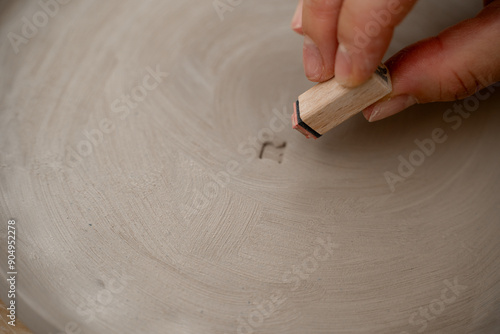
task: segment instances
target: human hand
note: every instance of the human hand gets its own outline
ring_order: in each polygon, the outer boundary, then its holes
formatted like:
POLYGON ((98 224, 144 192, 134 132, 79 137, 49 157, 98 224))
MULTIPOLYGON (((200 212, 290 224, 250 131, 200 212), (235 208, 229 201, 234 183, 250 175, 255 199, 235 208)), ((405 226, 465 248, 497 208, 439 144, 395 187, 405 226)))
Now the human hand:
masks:
MULTIPOLYGON (((438 35, 409 46, 396 54, 386 63, 390 71, 393 84, 393 92, 387 97, 364 110, 363 114, 371 122, 385 118, 401 111, 416 103, 457 100, 472 95, 477 91, 500 80, 500 0, 483 0, 485 7, 476 17, 464 21, 443 31, 438 35)), ((305 73, 309 80, 317 82, 327 81, 334 76, 342 84, 353 87, 362 84, 372 75, 388 48, 395 28, 410 11, 417 0, 300 0, 292 22, 292 29, 304 36, 303 56, 305 73)))

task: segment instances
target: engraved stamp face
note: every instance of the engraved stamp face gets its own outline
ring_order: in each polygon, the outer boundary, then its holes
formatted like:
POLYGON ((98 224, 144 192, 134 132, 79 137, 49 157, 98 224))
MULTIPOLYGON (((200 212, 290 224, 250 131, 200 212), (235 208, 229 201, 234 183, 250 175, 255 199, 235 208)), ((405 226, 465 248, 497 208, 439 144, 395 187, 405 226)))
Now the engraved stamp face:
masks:
POLYGON ((388 82, 388 78, 387 76, 388 72, 387 68, 380 66, 378 66, 376 72, 379 76, 385 80, 385 82, 388 82))

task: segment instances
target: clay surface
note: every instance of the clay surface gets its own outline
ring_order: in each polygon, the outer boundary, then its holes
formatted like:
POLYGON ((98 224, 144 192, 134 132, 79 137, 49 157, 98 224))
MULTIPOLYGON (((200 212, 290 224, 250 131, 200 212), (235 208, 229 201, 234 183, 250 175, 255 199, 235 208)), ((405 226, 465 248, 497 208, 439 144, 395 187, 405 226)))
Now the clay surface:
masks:
MULTIPOLYGON (((74 0, 60 6, 45 22, 38 1, 13 1, 0 4, 0 145, 0 297, 5 303, 7 220, 14 218, 17 223, 18 317, 35 333, 290 333, 498 333, 500 329, 500 245, 499 154, 500 132, 499 93, 463 106, 473 110, 467 119, 448 112, 453 103, 417 106, 400 115, 371 125, 359 114, 318 140, 307 140, 291 127, 292 104, 298 96, 313 85, 304 78, 301 62, 302 39, 288 28, 296 1, 284 0, 246 0, 219 16, 210 1, 74 0), (24 17, 41 25, 35 29, 24 28, 30 37, 15 50, 7 36, 11 32, 23 37, 24 17), (401 178, 391 188, 387 175, 401 178)), ((388 55, 415 41, 433 34, 481 10, 481 1, 422 1, 398 30, 388 55)))

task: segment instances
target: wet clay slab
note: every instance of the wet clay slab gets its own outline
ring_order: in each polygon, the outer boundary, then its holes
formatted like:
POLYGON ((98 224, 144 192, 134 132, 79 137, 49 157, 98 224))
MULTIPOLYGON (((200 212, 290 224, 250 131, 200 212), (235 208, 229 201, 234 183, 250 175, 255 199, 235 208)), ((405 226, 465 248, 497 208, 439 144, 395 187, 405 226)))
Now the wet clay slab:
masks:
MULTIPOLYGON (((7 220, 17 220, 17 316, 35 333, 375 333, 497 333, 500 329, 500 221, 499 183, 500 94, 493 92, 487 98, 458 102, 467 112, 467 118, 448 111, 455 103, 418 106, 392 118, 371 125, 359 114, 316 141, 307 140, 290 126, 295 98, 312 86, 303 76, 301 61, 302 39, 288 28, 295 1, 244 1, 219 16, 211 1, 73 1, 59 5, 52 17, 35 1, 15 1, 0 5, 0 34, 5 40, 0 46, 0 171, 1 299, 6 303, 7 220), (12 46, 9 33, 30 37, 12 46)), ((481 3, 421 2, 397 32, 388 54, 478 12, 481 3)))

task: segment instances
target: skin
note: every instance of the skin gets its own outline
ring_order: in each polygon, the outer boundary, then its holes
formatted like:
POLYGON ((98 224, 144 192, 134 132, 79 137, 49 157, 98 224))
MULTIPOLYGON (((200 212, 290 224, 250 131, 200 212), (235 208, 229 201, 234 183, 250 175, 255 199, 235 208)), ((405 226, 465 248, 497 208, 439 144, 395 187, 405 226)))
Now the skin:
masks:
MULTIPOLYGON (((364 116, 371 122, 383 119, 399 112, 416 103, 425 103, 441 101, 451 101, 468 97, 480 89, 500 81, 500 44, 498 40, 500 33, 500 0, 486 0, 482 11, 475 17, 464 21, 443 31, 438 35, 409 46, 399 52, 386 62, 391 74, 393 85, 393 91, 391 95, 369 107, 363 111, 364 116)), ((354 87, 365 82, 375 70, 388 48, 395 28, 412 9, 417 0, 300 0, 291 23, 293 30, 304 36, 303 56, 305 73, 309 80, 316 82, 327 81, 334 76, 344 85, 354 87), (356 40, 356 31, 366 31, 367 27, 376 23, 371 13, 383 11, 391 15, 385 17, 384 24, 377 24, 379 30, 362 43, 356 40)))

